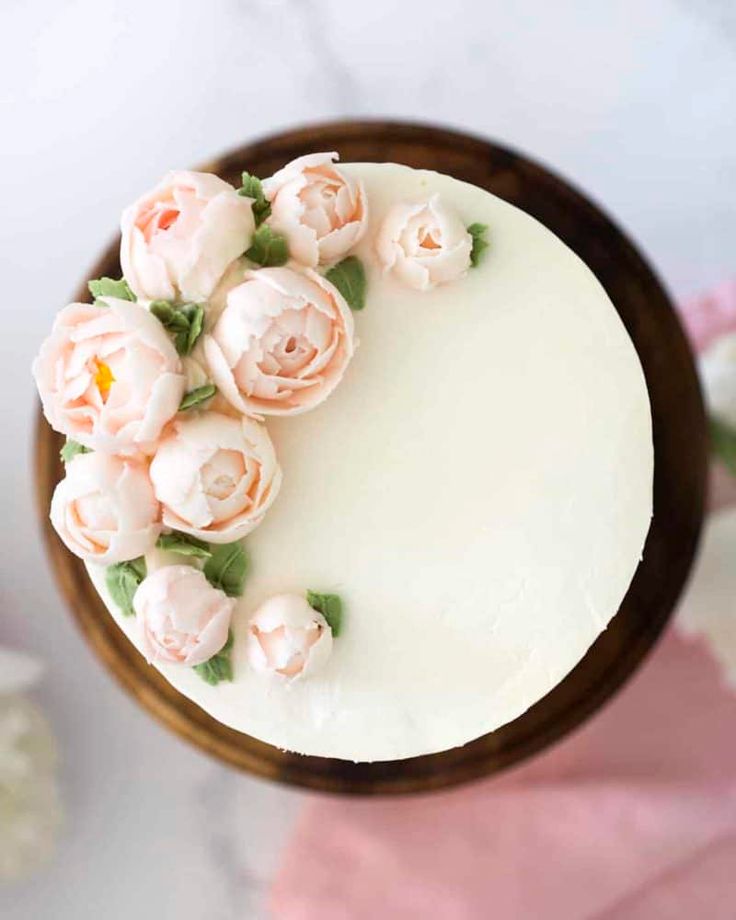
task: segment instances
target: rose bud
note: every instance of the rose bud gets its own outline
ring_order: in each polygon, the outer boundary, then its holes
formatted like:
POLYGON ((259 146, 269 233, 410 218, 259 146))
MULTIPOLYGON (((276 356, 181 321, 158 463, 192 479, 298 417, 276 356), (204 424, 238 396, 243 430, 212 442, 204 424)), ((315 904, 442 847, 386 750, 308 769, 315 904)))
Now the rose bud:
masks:
POLYGON ((172 171, 157 186, 124 211, 121 221, 122 234, 120 256, 125 279, 138 297, 145 300, 207 300, 230 264, 249 247, 255 226, 251 199, 239 195, 231 185, 213 174, 187 171, 172 171))
POLYGON ((274 231, 286 237, 292 258, 304 265, 312 267, 338 260, 357 244, 364 232, 367 220, 367 207, 365 191, 361 182, 350 178, 332 164, 339 156, 334 152, 307 155, 296 159, 263 182, 263 190, 271 205, 271 216, 268 222, 274 231))
POLYGON ((248 629, 247 650, 250 663, 259 672, 276 674, 289 679, 305 677, 323 667, 331 653, 333 637, 331 629, 323 615, 312 608, 304 597, 294 594, 283 594, 272 597, 262 604, 251 618, 248 629))
POLYGON ((379 259, 386 271, 392 271, 404 283, 419 290, 426 290, 461 277, 469 267, 473 239, 456 213, 445 206, 436 194, 427 201, 416 203, 400 203, 391 208, 383 220, 377 235, 376 248, 379 259))
POLYGON ((258 525, 278 493, 282 476, 271 440, 264 426, 250 418, 233 418, 211 410, 196 417, 176 422, 170 433, 161 443, 151 463, 150 473, 157 499, 162 502, 163 525, 213 543, 228 543, 242 538, 258 525))
POLYGON ((86 453, 77 456, 67 464, 66 475, 57 485, 52 498, 50 516, 53 525, 65 545, 76 555, 85 560, 105 565, 133 559, 144 554, 153 547, 161 531, 160 510, 145 466, 133 460, 99 453, 86 453))
POLYGON ((149 663, 164 662, 194 666, 205 662, 219 652, 226 643, 235 601, 209 583, 201 571, 191 566, 171 565, 156 569, 144 579, 136 590, 133 602, 138 624, 141 649, 149 663))

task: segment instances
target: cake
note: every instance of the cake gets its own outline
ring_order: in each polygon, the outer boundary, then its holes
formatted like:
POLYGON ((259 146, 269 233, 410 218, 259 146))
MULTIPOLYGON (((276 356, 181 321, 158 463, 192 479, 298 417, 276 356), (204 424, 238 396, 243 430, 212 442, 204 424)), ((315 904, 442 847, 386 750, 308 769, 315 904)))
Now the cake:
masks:
POLYGON ((122 631, 174 687, 220 722, 284 750, 355 761, 398 760, 460 746, 517 718, 565 677, 615 615, 641 558, 652 512, 653 453, 649 397, 637 354, 606 292, 581 260, 537 220, 484 190, 441 174, 395 164, 339 163, 336 154, 316 153, 292 162, 269 178, 244 174, 239 189, 210 174, 176 171, 123 212, 120 278, 90 281, 92 302, 62 309, 33 366, 46 417, 65 436, 66 474, 52 498, 51 521, 67 547, 85 561, 90 578, 122 631))

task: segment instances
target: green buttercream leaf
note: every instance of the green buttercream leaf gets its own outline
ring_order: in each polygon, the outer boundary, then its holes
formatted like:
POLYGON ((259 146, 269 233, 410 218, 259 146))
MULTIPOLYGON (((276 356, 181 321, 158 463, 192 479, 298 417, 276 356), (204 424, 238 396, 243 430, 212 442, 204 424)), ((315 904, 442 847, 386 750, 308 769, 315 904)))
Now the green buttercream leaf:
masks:
POLYGON ((349 256, 327 271, 325 276, 340 292, 352 310, 357 311, 361 310, 365 307, 366 285, 366 279, 364 267, 360 260, 355 256, 349 256))
POLYGON ((109 296, 128 301, 136 301, 136 297, 124 279, 117 280, 106 277, 95 280, 88 281, 88 288, 97 303, 97 298, 109 296))
POLYGON ((242 594, 248 567, 248 561, 244 548, 240 542, 210 546, 211 557, 206 561, 203 572, 212 585, 233 598, 242 594))
POLYGON ((485 237, 488 229, 487 225, 479 223, 474 223, 467 227, 467 232, 472 236, 472 247, 470 257, 471 265, 474 267, 478 265, 483 252, 489 245, 485 237))
POLYGON ((261 181, 259 178, 246 172, 242 172, 242 185, 238 192, 239 195, 253 199, 252 209, 257 228, 270 216, 271 210, 271 206, 264 194, 261 181))
POLYGON ((187 350, 186 354, 190 354, 199 338, 203 330, 204 318, 204 309, 201 304, 188 305, 194 308, 189 317, 189 328, 187 340, 187 350))
POLYGON ((267 224, 263 224, 255 231, 251 246, 246 252, 246 257, 252 261, 264 267, 274 267, 284 265, 288 260, 289 256, 288 245, 285 237, 274 233, 267 224))
POLYGON ((228 638, 222 649, 204 663, 194 666, 193 670, 207 683, 211 685, 216 685, 221 681, 232 681, 233 675, 231 657, 231 651, 234 640, 233 633, 231 629, 228 634, 228 638))
POLYGON ((156 545, 160 549, 186 556, 208 559, 212 554, 209 544, 191 536, 176 531, 168 534, 162 534, 158 539, 156 545))
POLYGON ((80 454, 91 452, 91 450, 83 445, 68 438, 60 451, 60 457, 65 464, 69 463, 75 457, 80 454))
POLYGON ((217 387, 210 383, 194 389, 186 393, 179 407, 179 411, 184 411, 200 405, 213 397, 217 391, 217 387))
POLYGON ((710 426, 711 444, 713 451, 720 459, 732 474, 736 475, 736 431, 728 425, 715 418, 710 418, 710 426))
POLYGON ((308 590, 306 594, 306 598, 310 606, 322 614, 330 627, 332 631, 333 637, 339 636, 341 630, 343 609, 341 598, 337 595, 328 593, 322 593, 308 590))
POLYGON ((112 599, 120 609, 124 616, 134 615, 133 599, 138 587, 146 576, 146 564, 143 556, 132 560, 111 565, 106 568, 106 585, 112 599))
POLYGON ((204 316, 204 309, 201 304, 187 303, 176 305, 164 300, 157 300, 150 303, 149 310, 162 324, 173 337, 174 343, 178 353, 183 356, 190 354, 203 330, 204 316))

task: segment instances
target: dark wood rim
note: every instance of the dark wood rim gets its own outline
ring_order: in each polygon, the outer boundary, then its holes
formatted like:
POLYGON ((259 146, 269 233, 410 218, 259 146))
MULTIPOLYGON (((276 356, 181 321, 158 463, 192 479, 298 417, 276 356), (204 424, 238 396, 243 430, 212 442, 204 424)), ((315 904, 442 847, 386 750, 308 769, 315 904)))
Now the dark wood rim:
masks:
MULTIPOLYGON (((58 452, 62 439, 52 432, 39 412, 36 429, 35 466, 37 505, 45 542, 59 587, 86 639, 115 678, 160 722, 218 759, 256 775, 315 790, 337 793, 398 794, 443 788, 506 769, 562 738, 606 702, 634 671, 664 628, 686 579, 697 546, 704 509, 708 452, 705 416, 690 349, 665 291, 644 259, 620 229, 591 201, 551 172, 514 151, 473 136, 433 126, 381 121, 327 123, 300 128, 251 143, 202 167, 235 182, 244 167, 266 176, 292 158, 314 150, 339 149, 343 160, 396 161, 418 167, 435 168, 493 191, 540 219, 586 261, 610 294, 640 355, 652 401, 655 453, 654 516, 642 561, 617 616, 570 675, 526 713, 499 730, 452 751, 400 761, 363 764, 286 753, 226 727, 177 692, 142 658, 110 617, 79 561, 64 549, 47 520, 51 493, 62 472, 58 452)), ((120 272, 116 239, 96 263, 88 277, 120 272)), ((75 298, 86 300, 86 279, 75 298)))

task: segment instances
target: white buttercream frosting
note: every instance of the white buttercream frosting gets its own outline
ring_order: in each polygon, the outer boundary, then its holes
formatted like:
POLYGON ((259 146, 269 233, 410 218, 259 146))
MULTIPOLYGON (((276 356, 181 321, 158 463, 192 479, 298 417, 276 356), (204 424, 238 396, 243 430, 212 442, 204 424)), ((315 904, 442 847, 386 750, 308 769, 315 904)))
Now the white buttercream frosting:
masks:
MULTIPOLYGON (((579 258, 536 220, 488 193, 445 176, 389 164, 347 164, 340 169, 364 185, 370 219, 356 253, 367 267, 367 307, 353 318, 361 344, 331 397, 312 411, 292 417, 268 417, 268 428, 285 475, 278 500, 246 542, 252 568, 233 617, 232 682, 209 687, 193 670, 160 662, 156 665, 172 684, 220 721, 281 748, 311 754, 366 761, 411 757, 463 744, 521 715, 569 673, 616 612, 639 562, 651 515, 653 458, 649 402, 644 379, 634 347, 604 289, 579 258), (436 196, 451 207, 464 227, 476 222, 488 225, 490 245, 480 264, 454 281, 420 292, 378 264, 375 235, 396 202, 424 202, 436 196), (304 681, 270 681, 248 659, 248 622, 264 603, 277 594, 303 595, 307 587, 340 594, 344 604, 343 626, 323 667, 304 681)), ((135 641, 135 624, 109 605, 121 628, 135 641)), ((95 583, 107 601, 102 568, 89 566, 95 583)))

